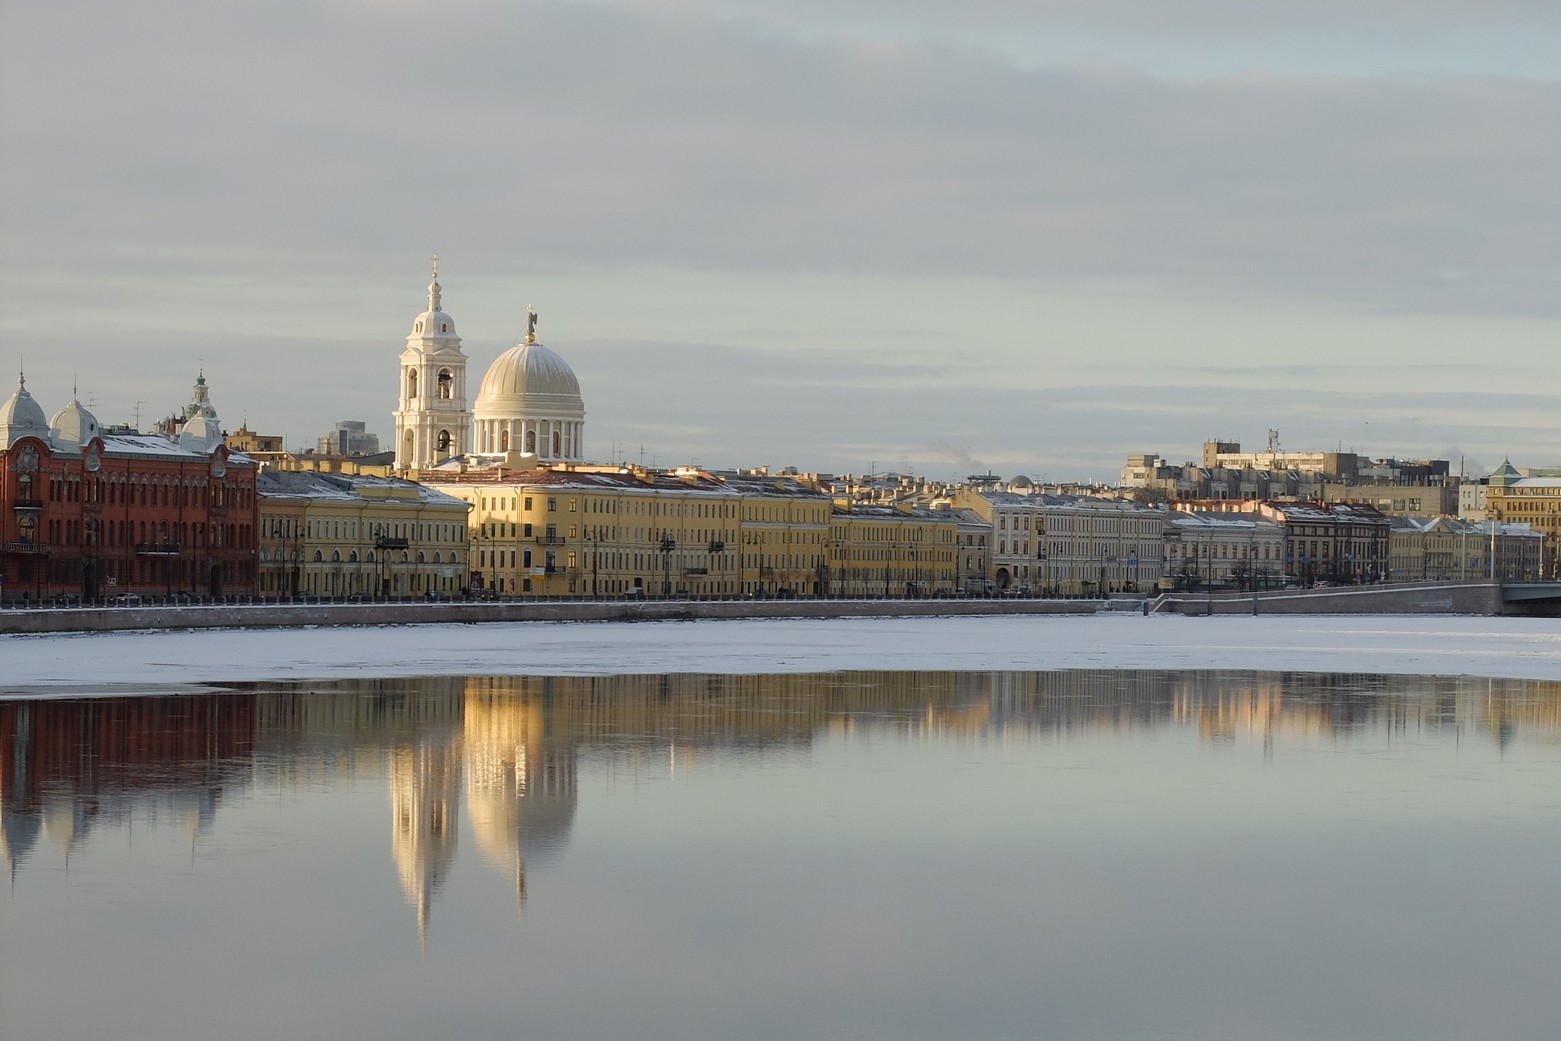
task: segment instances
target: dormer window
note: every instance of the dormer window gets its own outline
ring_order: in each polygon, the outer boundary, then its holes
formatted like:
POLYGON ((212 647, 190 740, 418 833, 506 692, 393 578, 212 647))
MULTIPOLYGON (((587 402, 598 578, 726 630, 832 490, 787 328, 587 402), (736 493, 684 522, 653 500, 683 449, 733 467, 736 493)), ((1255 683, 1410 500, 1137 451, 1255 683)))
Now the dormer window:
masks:
POLYGON ((420 334, 423 330, 423 323, 419 321, 415 323, 415 327, 414 332, 420 334))

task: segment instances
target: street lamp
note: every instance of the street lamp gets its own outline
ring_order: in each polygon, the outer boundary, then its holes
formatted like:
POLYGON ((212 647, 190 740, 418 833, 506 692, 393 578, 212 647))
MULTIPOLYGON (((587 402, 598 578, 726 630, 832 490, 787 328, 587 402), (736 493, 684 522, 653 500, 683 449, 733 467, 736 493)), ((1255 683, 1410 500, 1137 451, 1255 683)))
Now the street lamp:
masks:
POLYGON ((664 582, 663 597, 671 597, 670 570, 670 556, 677 545, 669 533, 663 532, 659 542, 659 549, 663 557, 664 582))

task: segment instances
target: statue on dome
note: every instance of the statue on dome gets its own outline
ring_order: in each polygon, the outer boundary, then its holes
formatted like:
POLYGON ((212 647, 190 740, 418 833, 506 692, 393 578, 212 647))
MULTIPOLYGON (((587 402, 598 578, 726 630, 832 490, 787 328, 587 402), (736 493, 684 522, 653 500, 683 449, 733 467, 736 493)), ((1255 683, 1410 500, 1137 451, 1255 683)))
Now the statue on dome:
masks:
POLYGON ((528 305, 528 311, 526 343, 536 343, 536 338, 535 332, 538 319, 538 315, 533 305, 528 305))

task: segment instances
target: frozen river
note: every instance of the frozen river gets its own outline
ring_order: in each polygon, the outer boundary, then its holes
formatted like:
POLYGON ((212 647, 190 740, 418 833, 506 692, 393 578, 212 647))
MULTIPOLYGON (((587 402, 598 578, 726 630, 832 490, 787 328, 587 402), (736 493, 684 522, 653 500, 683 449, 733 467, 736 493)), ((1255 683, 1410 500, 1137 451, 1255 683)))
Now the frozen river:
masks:
POLYGON ((1550 619, 1358 616, 1181 617, 1104 614, 1094 616, 481 624, 275 630, 229 630, 0 637, 0 693, 42 693, 276 679, 497 674, 597 675, 688 672, 738 674, 874 669, 890 670, 1195 669, 1213 668, 1321 672, 1361 672, 1561 679, 1561 623, 1550 619))

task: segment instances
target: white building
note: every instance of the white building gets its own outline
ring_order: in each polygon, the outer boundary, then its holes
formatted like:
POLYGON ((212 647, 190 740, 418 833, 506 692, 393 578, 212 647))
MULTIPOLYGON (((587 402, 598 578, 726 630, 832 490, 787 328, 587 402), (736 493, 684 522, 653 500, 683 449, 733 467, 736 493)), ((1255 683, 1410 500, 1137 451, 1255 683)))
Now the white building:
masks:
POLYGON ((442 309, 436 264, 429 290, 428 309, 416 317, 401 358, 399 405, 395 413, 397 471, 425 471, 457 457, 483 457, 527 464, 583 462, 585 410, 578 381, 568 363, 536 339, 537 312, 529 309, 526 338, 500 355, 484 374, 473 409, 467 399, 467 356, 462 352, 452 317, 442 309))
POLYGON ((437 260, 428 290, 428 309, 416 317, 401 358, 399 401, 395 414, 395 464, 398 470, 416 470, 432 466, 446 459, 470 452, 472 419, 466 396, 466 355, 462 352, 452 317, 442 310, 437 260))

